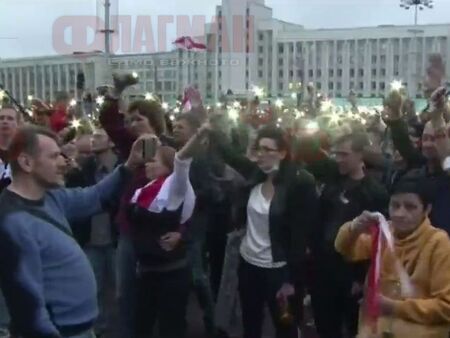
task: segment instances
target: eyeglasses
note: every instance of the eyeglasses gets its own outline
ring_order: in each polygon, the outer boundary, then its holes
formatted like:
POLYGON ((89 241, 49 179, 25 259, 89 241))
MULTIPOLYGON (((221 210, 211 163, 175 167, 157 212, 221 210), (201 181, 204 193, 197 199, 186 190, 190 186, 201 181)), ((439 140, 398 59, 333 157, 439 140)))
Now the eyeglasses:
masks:
POLYGON ((280 150, 276 149, 275 149, 264 146, 257 146, 259 147, 255 147, 254 150, 256 153, 269 154, 267 153, 277 152, 280 150))

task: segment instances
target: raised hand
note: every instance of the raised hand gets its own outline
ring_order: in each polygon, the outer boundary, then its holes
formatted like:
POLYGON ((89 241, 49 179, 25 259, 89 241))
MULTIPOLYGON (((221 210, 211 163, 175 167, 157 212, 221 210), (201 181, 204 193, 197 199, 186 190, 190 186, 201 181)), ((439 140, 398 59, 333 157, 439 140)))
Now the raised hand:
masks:
POLYGON ((375 224, 378 220, 378 219, 373 213, 366 211, 364 211, 361 215, 354 219, 352 223, 351 224, 351 230, 358 233, 368 233, 370 230, 371 226, 375 224))
POLYGON ((392 91, 386 99, 385 98, 384 105, 384 114, 383 118, 387 120, 397 120, 401 118, 402 116, 402 111, 403 99, 401 93, 398 91, 392 91))
POLYGON ((138 77, 137 77, 130 73, 125 73, 127 74, 113 74, 113 78, 115 90, 121 93, 124 89, 130 86, 137 84, 139 81, 138 77))
POLYGON ((135 141, 133 145, 128 158, 124 166, 132 170, 133 170, 143 164, 144 164, 144 154, 143 149, 144 145, 144 141, 150 139, 157 139, 158 144, 159 144, 159 140, 156 135, 150 134, 144 134, 135 141))
POLYGON ((446 95, 447 91, 445 87, 438 87, 432 94, 430 98, 430 111, 433 112, 437 110, 441 111, 442 114, 443 109, 444 111, 446 95))
POLYGON ((185 89, 185 97, 190 101, 192 108, 196 108, 201 106, 202 104, 202 98, 200 92, 196 89, 193 87, 191 86, 185 89))

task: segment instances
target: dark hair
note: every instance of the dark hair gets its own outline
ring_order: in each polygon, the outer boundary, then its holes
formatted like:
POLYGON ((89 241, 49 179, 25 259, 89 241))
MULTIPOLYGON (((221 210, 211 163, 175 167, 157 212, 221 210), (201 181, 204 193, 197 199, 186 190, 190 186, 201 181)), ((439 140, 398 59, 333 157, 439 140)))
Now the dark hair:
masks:
POLYGON ((398 194, 405 194, 409 193, 418 195, 418 196, 422 203, 425 208, 432 204, 436 192, 436 188, 435 184, 424 176, 421 172, 417 170, 413 170, 405 175, 394 185, 392 189, 391 196, 398 194))
POLYGON ((147 118, 151 126, 155 132, 158 136, 164 133, 166 129, 165 126, 165 119, 163 110, 160 103, 156 101, 150 100, 138 100, 131 102, 128 108, 128 112, 131 112, 137 110, 139 114, 147 118))
POLYGON ((351 147, 354 152, 363 152, 366 147, 370 145, 370 141, 367 133, 363 132, 355 132, 353 133, 344 135, 338 138, 335 142, 336 146, 347 142, 351 142, 351 147))
POLYGON ((186 121, 193 130, 196 130, 200 128, 201 124, 201 122, 199 118, 194 114, 190 112, 186 113, 185 113, 178 116, 176 120, 179 121, 186 121))
POLYGON ((15 134, 9 147, 7 159, 11 166, 12 171, 16 172, 20 170, 20 166, 18 163, 18 158, 21 153, 26 153, 32 156, 36 156, 39 151, 39 143, 38 136, 41 135, 46 136, 52 139, 56 142, 58 142, 58 139, 55 133, 48 129, 43 127, 35 126, 29 126, 27 127, 19 128, 15 134))
POLYGON ((256 141, 256 145, 262 138, 267 138, 272 140, 276 143, 278 150, 283 151, 287 151, 289 154, 290 148, 290 146, 285 133, 282 129, 276 127, 268 126, 259 130, 257 136, 256 141))

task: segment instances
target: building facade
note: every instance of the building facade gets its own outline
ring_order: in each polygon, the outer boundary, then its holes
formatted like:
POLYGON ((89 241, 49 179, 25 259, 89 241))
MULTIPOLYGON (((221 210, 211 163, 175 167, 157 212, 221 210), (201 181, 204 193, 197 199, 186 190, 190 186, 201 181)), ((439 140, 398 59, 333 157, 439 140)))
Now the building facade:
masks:
POLYGON ((18 101, 25 102, 28 94, 52 101, 57 91, 66 91, 73 95, 77 95, 76 82, 76 73, 83 72, 86 78, 86 88, 93 92, 98 85, 111 81, 111 73, 115 71, 136 71, 141 82, 129 90, 129 94, 134 96, 149 92, 159 92, 166 101, 174 101, 188 84, 197 86, 206 99, 213 101, 231 90, 235 95, 245 97, 253 85, 263 87, 269 96, 287 95, 290 83, 313 83, 319 91, 330 97, 346 97, 352 90, 362 97, 378 97, 388 94, 390 81, 401 80, 412 97, 422 97, 422 85, 429 53, 440 53, 447 65, 450 57, 450 24, 410 26, 386 26, 340 29, 307 29, 300 25, 284 22, 273 18, 273 10, 266 6, 264 0, 222 0, 222 4, 216 7, 216 20, 206 25, 204 40, 208 47, 208 52, 190 52, 178 50, 163 53, 112 55, 108 62, 100 52, 75 55, 0 60, 0 82, 18 101))

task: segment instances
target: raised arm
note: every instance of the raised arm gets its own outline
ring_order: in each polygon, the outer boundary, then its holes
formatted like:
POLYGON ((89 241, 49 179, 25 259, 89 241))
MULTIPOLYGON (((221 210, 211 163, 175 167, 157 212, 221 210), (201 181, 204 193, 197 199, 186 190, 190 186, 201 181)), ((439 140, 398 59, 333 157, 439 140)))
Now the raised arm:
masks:
MULTIPOLYGON (((444 117, 444 115, 448 114, 448 107, 445 102, 446 96, 445 97, 446 89, 441 87, 436 90, 432 95, 431 98, 434 108, 431 113, 431 123, 435 133, 435 141, 436 147, 439 157, 442 163, 450 154, 450 141, 448 136, 448 132, 444 117)), ((447 170, 450 168, 445 168, 443 169, 447 170)))
POLYGON ((118 197, 122 188, 130 175, 129 169, 122 165, 117 168, 110 174, 95 185, 85 188, 60 189, 52 191, 50 195, 64 212, 66 217, 69 222, 87 218, 102 211, 107 204, 111 201, 118 197))
POLYGON ((131 74, 121 74, 123 75, 114 74, 113 77, 114 83, 114 87, 110 95, 106 95, 105 101, 100 110, 99 119, 100 123, 107 133, 109 137, 118 149, 123 159, 124 158, 128 158, 132 147, 136 139, 125 127, 124 119, 124 115, 120 113, 120 98, 123 92, 127 87, 138 83, 139 79, 131 74))
POLYGON ((406 160, 409 166, 416 166, 425 163, 425 159, 418 149, 414 147, 414 146, 409 137, 408 127, 406 123, 403 119, 397 119, 389 121, 389 125, 391 129, 391 133, 394 146, 399 152, 402 157, 406 160))
POLYGON ((415 166, 424 164, 426 161, 425 159, 419 150, 415 148, 409 137, 408 127, 406 122, 402 118, 402 98, 399 92, 393 91, 386 100, 385 103, 386 122, 391 129, 391 133, 394 146, 399 152, 401 156, 405 159, 409 166, 415 166))
POLYGON ((104 103, 100 109, 99 121, 101 125, 108 135, 119 151, 122 158, 127 158, 129 154, 134 141, 135 141, 135 137, 126 129, 124 121, 124 115, 119 112, 119 100, 111 98, 106 98, 104 103))
POLYGON ((260 172, 260 170, 255 162, 253 162, 247 157, 238 151, 234 150, 230 142, 227 141, 225 136, 220 133, 216 131, 211 131, 209 135, 210 143, 211 141, 212 148, 219 152, 222 157, 226 163, 240 174, 246 179, 250 178, 256 173, 260 172))
POLYGON ((54 338, 61 337, 57 329, 51 321, 45 303, 43 286, 42 265, 40 255, 39 244, 29 230, 16 219, 12 219, 4 216, 0 225, 0 240, 2 244, 0 246, 0 277, 1 287, 6 300, 11 317, 13 326, 18 328, 24 337, 54 338))
POLYGON ((64 213, 69 222, 89 217, 101 211, 103 207, 118 198, 122 189, 135 169, 144 163, 143 156, 143 144, 142 140, 154 137, 153 135, 144 135, 134 142, 127 160, 125 164, 118 167, 110 174, 103 179, 97 184, 87 188, 63 189, 52 190, 49 195, 64 213))
POLYGON ((176 210, 184 201, 188 189, 193 189, 189 181, 189 170, 192 160, 191 158, 185 159, 181 159, 177 153, 174 162, 174 171, 170 178, 170 184, 169 191, 168 202, 167 206, 169 210, 176 210))

